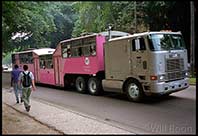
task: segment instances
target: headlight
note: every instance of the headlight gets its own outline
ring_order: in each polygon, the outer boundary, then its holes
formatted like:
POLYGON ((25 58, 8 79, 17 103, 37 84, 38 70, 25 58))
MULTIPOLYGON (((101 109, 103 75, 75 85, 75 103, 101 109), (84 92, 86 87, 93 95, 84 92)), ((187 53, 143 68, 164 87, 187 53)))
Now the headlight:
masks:
POLYGON ((160 82, 166 81, 165 80, 165 75, 159 75, 159 78, 158 78, 160 82))
POLYGON ((189 77, 189 72, 186 71, 185 74, 186 77, 189 77))

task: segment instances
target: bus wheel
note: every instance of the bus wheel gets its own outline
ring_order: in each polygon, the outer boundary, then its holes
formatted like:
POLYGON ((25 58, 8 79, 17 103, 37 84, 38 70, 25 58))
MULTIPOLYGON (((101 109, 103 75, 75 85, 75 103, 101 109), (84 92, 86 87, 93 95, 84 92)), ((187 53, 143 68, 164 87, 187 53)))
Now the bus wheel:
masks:
POLYGON ((101 93, 102 89, 101 82, 98 78, 94 77, 90 77, 92 78, 89 78, 88 83, 88 89, 90 94, 93 95, 99 95, 101 93))
POLYGON ((144 96, 144 94, 142 86, 137 80, 131 79, 126 83, 125 89, 127 90, 125 90, 127 94, 127 96, 130 101, 139 102, 143 100, 144 96))
POLYGON ((85 93, 86 89, 86 82, 84 78, 79 76, 79 77, 76 78, 75 86, 76 86, 77 91, 81 93, 85 93))

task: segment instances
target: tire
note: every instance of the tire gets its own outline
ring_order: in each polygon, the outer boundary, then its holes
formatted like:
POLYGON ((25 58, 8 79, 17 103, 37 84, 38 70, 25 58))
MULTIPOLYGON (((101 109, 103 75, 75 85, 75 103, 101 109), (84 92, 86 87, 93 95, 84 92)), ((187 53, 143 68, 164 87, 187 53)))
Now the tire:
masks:
POLYGON ((86 91, 86 80, 82 77, 80 76, 76 78, 75 86, 78 92, 83 93, 87 92, 86 91))
POLYGON ((91 77, 90 79, 89 77, 88 84, 88 90, 91 95, 100 95, 102 91, 101 80, 99 80, 99 79, 95 77, 91 77))
POLYGON ((144 94, 142 86, 137 80, 131 79, 126 83, 125 90, 125 91, 129 100, 135 102, 139 102, 143 101, 145 95, 144 94))

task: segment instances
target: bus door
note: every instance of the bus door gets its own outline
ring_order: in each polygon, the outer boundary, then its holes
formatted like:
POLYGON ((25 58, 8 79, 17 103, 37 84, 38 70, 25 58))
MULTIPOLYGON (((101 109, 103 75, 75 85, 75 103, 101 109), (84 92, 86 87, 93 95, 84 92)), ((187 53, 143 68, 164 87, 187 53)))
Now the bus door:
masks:
POLYGON ((56 85, 60 85, 61 84, 60 81, 60 57, 56 57, 58 56, 54 57, 54 69, 55 79, 55 83, 56 85))
POLYGON ((136 76, 140 78, 142 80, 146 80, 146 76, 148 73, 148 51, 146 49, 146 39, 145 41, 144 37, 137 37, 133 39, 132 38, 131 49, 131 58, 130 60, 131 64, 130 68, 131 66, 131 74, 136 76))
POLYGON ((35 81, 38 82, 39 82, 39 59, 37 58, 34 59, 34 63, 35 77, 35 81))

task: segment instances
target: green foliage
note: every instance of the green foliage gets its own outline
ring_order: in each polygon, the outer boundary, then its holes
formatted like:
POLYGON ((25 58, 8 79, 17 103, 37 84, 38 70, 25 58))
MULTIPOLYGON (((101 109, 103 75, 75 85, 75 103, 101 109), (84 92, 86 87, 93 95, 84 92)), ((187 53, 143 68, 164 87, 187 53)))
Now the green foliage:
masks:
MULTIPOLYGON (((3 4, 3 13, 2 15, 4 28, 6 25, 6 27, 2 32, 7 39, 3 39, 4 46, 2 51, 6 52, 7 47, 14 47, 11 37, 18 33, 29 33, 30 36, 31 34, 34 41, 34 45, 39 46, 45 46, 49 43, 45 43, 45 39, 42 39, 42 34, 50 32, 54 30, 55 30, 54 24, 51 16, 50 16, 46 14, 45 6, 43 3, 37 2, 39 3, 33 2, 25 2, 19 1, 21 2, 4 1, 3 4)), ((21 38, 20 40, 25 40, 21 38)))
POLYGON ((33 2, 21 1, 17 2, 11 1, 3 1, 2 20, 2 28, 3 39, 2 43, 3 47, 3 52, 9 52, 13 50, 13 48, 27 49, 28 48, 36 48, 49 47, 57 43, 64 38, 71 37, 71 33, 73 25, 73 15, 71 5, 69 2, 33 2), (26 33, 26 36, 20 37, 13 39, 11 38, 18 33, 26 33))
POLYGON ((196 78, 190 78, 189 81, 190 84, 196 84, 196 78))
POLYGON ((6 54, 2 60, 2 64, 11 64, 11 53, 8 53, 7 56, 6 54))
POLYGON ((75 18, 75 14, 73 9, 72 7, 72 3, 66 2, 49 2, 52 4, 48 7, 50 8, 50 13, 53 17, 54 18, 53 20, 56 27, 56 31, 54 31, 47 35, 45 35, 46 39, 49 39, 47 40, 51 41, 50 47, 51 47, 55 48, 60 41, 63 40, 70 38, 71 38, 71 35, 73 28, 75 18))
POLYGON ((14 51, 15 52, 19 51, 19 49, 15 49, 11 52, 5 53, 3 53, 2 60, 2 64, 11 64, 12 60, 11 59, 11 55, 14 51))
POLYGON ((111 24, 115 30, 118 30, 132 33, 136 32, 135 27, 135 12, 137 17, 137 23, 136 23, 139 28, 140 31, 145 31, 148 27, 145 23, 144 18, 145 12, 142 12, 145 7, 145 2, 139 2, 129 1, 125 1, 123 2, 80 2, 75 4, 74 8, 75 8, 78 15, 79 15, 77 21, 75 22, 75 26, 72 35, 75 36, 79 36, 81 33, 86 32, 97 32, 104 31, 106 30, 108 25, 111 24), (136 13, 135 11, 135 3, 136 5, 137 11, 136 13))
POLYGON ((164 1, 151 1, 149 2, 145 2, 145 7, 142 11, 146 13, 146 16, 144 18, 145 22, 150 25, 150 30, 155 30, 159 31, 157 30, 167 29, 168 27, 168 19, 170 19, 168 15, 172 9, 172 7, 177 3, 173 1, 174 2, 164 1))
MULTIPOLYGON (((186 29, 185 24, 181 25, 181 21, 182 22, 186 21, 184 16, 178 14, 189 4, 187 3, 181 4, 177 2, 161 1, 108 1, 102 2, 98 1, 94 2, 89 1, 83 2, 63 2, 65 1, 57 2, 35 2, 21 1, 17 2, 13 1, 2 1, 2 40, 3 52, 6 53, 11 51, 15 48, 21 50, 31 48, 51 47, 55 48, 60 41, 73 37, 79 36, 83 33, 88 32, 97 32, 106 31, 107 27, 109 24, 113 25, 114 30, 129 32, 129 33, 142 32, 150 30, 158 31, 164 29, 171 29, 180 30, 182 27, 186 29), (18 33, 26 33, 25 36, 12 39, 13 36, 18 33)), ((187 29, 184 31, 187 32, 187 29)))
POLYGON ((75 3, 74 8, 78 15, 77 20, 75 23, 75 26, 72 34, 74 37, 78 36, 82 33, 87 32, 99 32, 104 31, 107 27, 108 23, 111 23, 112 21, 111 11, 112 3, 110 2, 78 2, 80 3, 75 3))

